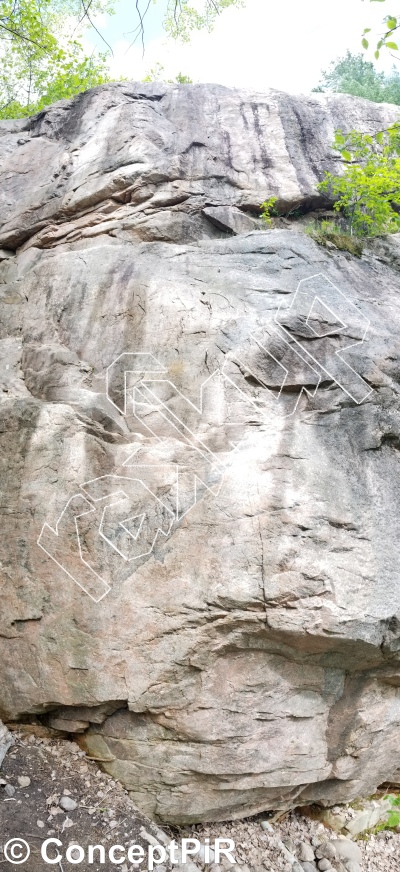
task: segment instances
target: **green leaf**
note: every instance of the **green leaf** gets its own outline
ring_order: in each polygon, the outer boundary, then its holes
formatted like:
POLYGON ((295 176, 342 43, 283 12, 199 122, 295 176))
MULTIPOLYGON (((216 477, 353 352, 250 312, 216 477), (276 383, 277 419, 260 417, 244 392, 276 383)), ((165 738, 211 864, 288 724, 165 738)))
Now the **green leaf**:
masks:
POLYGON ((379 50, 377 50, 374 52, 374 56, 377 60, 379 58, 380 54, 379 50))
MULTIPOLYGON (((327 172, 317 188, 332 197, 335 212, 341 213, 347 223, 347 230, 354 236, 377 236, 389 233, 398 232, 400 223, 399 216, 395 210, 400 202, 400 125, 396 123, 385 131, 380 131, 374 136, 353 130, 346 134, 346 142, 348 149, 340 149, 344 160, 343 172, 339 177, 327 172), (378 153, 375 145, 380 143, 383 147, 378 153)), ((389 822, 385 826, 394 827, 400 823, 400 811, 392 809, 389 822)), ((389 795, 389 799, 393 802, 395 798, 389 795)), ((343 136, 340 130, 335 133, 343 136)))
POLYGON ((398 51, 398 46, 395 42, 391 41, 386 41, 386 47, 395 51, 398 51))
POLYGON ((362 42, 362 46, 366 49, 368 49, 369 45, 369 44, 368 40, 364 37, 363 36, 362 42))
POLYGON ((195 4, 204 7, 197 9, 190 5, 189 0, 179 0, 179 4, 174 0, 167 0, 166 5, 166 15, 164 21, 164 27, 168 34, 175 39, 179 39, 184 42, 189 42, 192 31, 204 29, 210 32, 213 28, 216 19, 220 12, 231 6, 243 6, 242 0, 208 0, 202 4, 195 4))
POLYGON ((393 30, 397 28, 397 19, 394 17, 388 17, 386 20, 386 25, 387 23, 388 30, 393 30))
POLYGON ((261 216, 263 220, 267 226, 271 226, 272 222, 271 218, 271 214, 274 215, 278 214, 274 207, 276 202, 278 198, 276 196, 272 196, 267 200, 262 203, 260 207, 262 211, 261 216))

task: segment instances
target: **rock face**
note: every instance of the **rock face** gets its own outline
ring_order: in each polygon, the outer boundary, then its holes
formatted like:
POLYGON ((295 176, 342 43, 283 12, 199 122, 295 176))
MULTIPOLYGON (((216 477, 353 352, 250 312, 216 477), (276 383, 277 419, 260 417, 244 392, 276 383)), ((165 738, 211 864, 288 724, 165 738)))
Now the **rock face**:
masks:
POLYGON ((138 807, 157 819, 172 822, 217 820, 313 802, 329 805, 371 792, 399 768, 400 679, 399 436, 400 318, 398 237, 369 246, 361 258, 319 247, 304 233, 290 229, 263 230, 257 217, 262 200, 276 195, 281 211, 318 207, 316 185, 324 170, 338 168, 330 148, 335 128, 378 129, 396 118, 398 109, 341 96, 291 97, 274 92, 262 95, 210 86, 170 86, 123 84, 99 88, 27 121, 0 123, 1 184, 0 271, 1 325, 1 544, 0 715, 6 720, 39 716, 51 726, 79 735, 84 747, 129 788, 138 807))
POLYGON ((11 734, 0 720, 0 768, 8 750, 13 744, 13 738, 11 734))

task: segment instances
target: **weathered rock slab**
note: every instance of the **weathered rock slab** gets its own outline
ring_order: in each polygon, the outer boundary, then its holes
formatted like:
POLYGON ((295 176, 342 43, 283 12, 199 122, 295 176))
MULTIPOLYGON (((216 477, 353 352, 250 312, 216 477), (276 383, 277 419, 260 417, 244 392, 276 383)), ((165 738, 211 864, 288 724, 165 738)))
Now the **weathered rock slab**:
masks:
POLYGON ((335 127, 378 128, 394 119, 397 109, 343 96, 294 98, 274 92, 258 95, 211 86, 175 88, 125 83, 98 89, 22 123, 0 123, 2 223, 0 230, 1 365, 0 443, 2 536, 0 541, 3 603, 0 618, 0 715, 5 719, 39 716, 51 727, 77 733, 86 750, 127 786, 136 804, 153 818, 174 822, 226 819, 313 802, 329 805, 370 793, 400 767, 398 732, 400 720, 399 451, 400 307, 397 238, 368 247, 361 259, 319 247, 301 231, 218 227, 206 213, 257 223, 260 203, 274 194, 283 209, 320 203, 316 185, 326 168, 336 167, 330 147, 335 127))

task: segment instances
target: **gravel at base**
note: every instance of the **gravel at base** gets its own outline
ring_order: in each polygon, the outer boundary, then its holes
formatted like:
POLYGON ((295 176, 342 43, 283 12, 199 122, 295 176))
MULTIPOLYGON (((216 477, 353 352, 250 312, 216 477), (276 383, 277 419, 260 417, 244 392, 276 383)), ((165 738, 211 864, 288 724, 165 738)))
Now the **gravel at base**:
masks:
MULTIPOLYGON (((217 836, 231 838, 236 842, 236 855, 239 866, 246 867, 252 872, 299 872, 285 857, 280 843, 295 856, 299 864, 300 843, 311 844, 315 851, 319 843, 337 838, 336 834, 322 824, 303 816, 298 811, 289 813, 285 818, 273 825, 273 833, 262 831, 261 820, 266 820, 268 816, 219 824, 197 826, 185 830, 185 834, 195 834, 202 842, 207 836, 212 840, 217 836)), ((400 835, 387 831, 376 836, 372 835, 356 841, 362 854, 361 872, 400 872, 400 835)), ((346 867, 331 860, 333 869, 340 869, 346 872, 346 867)))
MULTIPOLYGON (((32 844, 32 853, 28 862, 21 866, 26 872, 39 872, 47 867, 61 871, 59 866, 47 866, 41 861, 39 849, 40 842, 51 835, 61 837, 65 846, 73 842, 85 847, 89 844, 139 844, 146 850, 151 842, 194 836, 204 844, 204 839, 229 838, 235 842, 236 867, 224 859, 219 867, 214 864, 206 867, 209 872, 226 872, 230 869, 240 872, 309 872, 329 870, 326 859, 317 857, 319 845, 338 838, 336 834, 321 823, 293 811, 277 822, 267 815, 237 821, 170 830, 164 826, 164 833, 137 809, 122 786, 100 770, 95 762, 90 761, 74 742, 31 735, 17 736, 15 745, 9 750, 0 771, 0 869, 15 869, 2 855, 4 842, 13 837, 24 837, 32 844), (317 855, 312 862, 310 850, 317 855)), ((400 834, 385 832, 354 842, 362 854, 361 864, 345 866, 337 858, 329 860, 333 872, 400 872, 400 834)), ((68 869, 130 872, 136 867, 127 865, 85 863, 74 866, 64 863, 63 872, 68 869)), ((174 866, 175 872, 196 872, 195 866, 174 866)), ((172 867, 168 863, 157 866, 158 872, 167 872, 172 867)), ((139 869, 144 870, 148 864, 142 864, 139 869)))

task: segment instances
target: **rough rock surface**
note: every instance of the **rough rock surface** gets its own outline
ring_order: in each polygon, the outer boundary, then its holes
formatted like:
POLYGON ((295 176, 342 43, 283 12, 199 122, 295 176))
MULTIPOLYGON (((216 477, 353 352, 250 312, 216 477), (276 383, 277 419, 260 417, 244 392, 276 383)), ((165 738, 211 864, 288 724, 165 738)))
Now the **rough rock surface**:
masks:
POLYGON ((341 96, 292 97, 274 92, 263 95, 211 86, 165 87, 124 83, 97 89, 27 121, 0 123, 1 473, 1 552, 3 601, 0 619, 0 715, 5 720, 40 715, 50 727, 79 735, 84 747, 130 790, 134 802, 151 817, 172 822, 218 820, 314 802, 330 805, 368 794, 399 768, 400 679, 399 496, 399 238, 368 247, 362 258, 321 248, 302 232, 258 229, 256 214, 262 200, 277 195, 280 210, 318 206, 316 185, 324 170, 338 167, 330 147, 335 127, 377 129, 397 117, 398 109, 341 96))
POLYGON ((11 734, 0 720, 0 768, 2 764, 7 752, 13 743, 13 739, 11 734))

